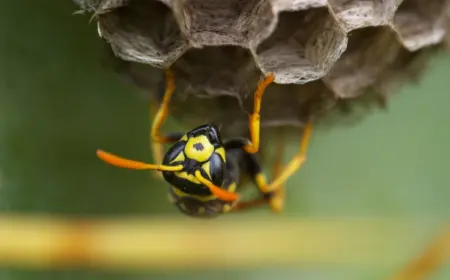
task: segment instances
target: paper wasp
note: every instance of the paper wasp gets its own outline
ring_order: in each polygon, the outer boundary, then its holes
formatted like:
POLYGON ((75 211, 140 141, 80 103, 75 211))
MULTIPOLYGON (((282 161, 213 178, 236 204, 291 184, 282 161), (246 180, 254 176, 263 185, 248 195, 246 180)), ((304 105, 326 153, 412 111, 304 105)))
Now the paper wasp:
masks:
POLYGON ((163 177, 171 186, 169 190, 169 196, 174 205, 185 214, 196 217, 214 217, 220 214, 243 209, 262 204, 268 203, 272 211, 281 212, 284 205, 284 185, 288 178, 296 172, 306 160, 306 152, 311 132, 311 122, 305 124, 303 135, 298 152, 285 167, 281 168, 281 163, 277 161, 274 166, 277 170, 273 180, 269 183, 262 169, 261 162, 257 156, 260 146, 260 114, 262 99, 265 90, 274 80, 274 76, 270 73, 260 80, 254 93, 253 113, 249 117, 250 140, 244 138, 222 139, 218 127, 214 124, 204 124, 186 133, 179 133, 161 134, 160 129, 168 115, 170 100, 175 88, 175 81, 171 69, 165 69, 166 88, 163 99, 153 120, 151 131, 151 136, 153 143, 153 156, 157 164, 150 164, 127 159, 111 154, 102 150, 97 150, 98 157, 109 164, 123 168, 145 170, 154 170, 162 172, 163 177), (241 201, 239 191, 241 175, 249 175, 263 197, 252 201, 241 201), (164 156, 161 151, 162 144, 173 144, 164 156))

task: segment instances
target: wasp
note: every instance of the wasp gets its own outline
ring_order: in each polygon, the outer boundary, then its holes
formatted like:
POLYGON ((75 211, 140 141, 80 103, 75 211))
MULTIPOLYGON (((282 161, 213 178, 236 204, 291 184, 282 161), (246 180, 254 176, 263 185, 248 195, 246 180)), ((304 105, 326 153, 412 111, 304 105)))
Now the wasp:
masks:
POLYGON ((284 183, 306 162, 306 153, 311 132, 311 122, 306 123, 300 143, 299 150, 286 166, 281 167, 280 159, 275 163, 275 175, 269 183, 263 170, 261 162, 257 156, 260 146, 260 114, 263 95, 267 87, 274 82, 274 74, 267 74, 258 82, 254 95, 253 113, 249 114, 249 125, 250 139, 242 138, 222 139, 218 127, 213 123, 204 124, 186 133, 179 132, 162 134, 161 128, 169 114, 170 100, 175 88, 174 75, 170 69, 165 69, 166 88, 162 100, 152 122, 151 133, 153 156, 156 165, 124 158, 99 149, 96 154, 101 160, 116 167, 140 170, 153 170, 160 173, 169 186, 169 200, 183 213, 191 217, 210 218, 226 213, 268 203, 273 212, 281 212, 284 205, 284 183), (239 191, 244 174, 248 176, 257 187, 262 197, 254 200, 241 201, 239 191), (164 155, 162 149, 164 144, 172 144, 164 155))

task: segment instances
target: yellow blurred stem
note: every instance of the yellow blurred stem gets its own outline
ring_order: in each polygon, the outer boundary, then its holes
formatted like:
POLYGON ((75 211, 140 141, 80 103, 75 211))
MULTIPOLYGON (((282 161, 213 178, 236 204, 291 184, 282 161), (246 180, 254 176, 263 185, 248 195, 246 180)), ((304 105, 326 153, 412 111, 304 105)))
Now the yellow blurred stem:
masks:
MULTIPOLYGON (((71 220, 32 216, 0 216, 0 265, 43 268, 66 266, 92 267, 114 269, 193 269, 216 268, 244 268, 310 265, 344 265, 372 267, 398 265, 407 262, 409 256, 405 256, 404 250, 412 247, 430 230, 418 223, 399 220, 347 220, 343 219, 329 220, 324 219, 310 220, 287 218, 239 219, 229 220, 219 219, 206 222, 201 220, 164 218, 159 219, 75 220, 71 220)), ((439 244, 439 254, 438 264, 449 254, 449 236, 448 231, 439 244)))
POLYGON ((402 270, 390 280, 417 280, 428 279, 428 277, 447 261, 450 259, 450 228, 448 228, 432 242, 431 242, 424 252, 421 253, 418 257, 414 259, 402 270))

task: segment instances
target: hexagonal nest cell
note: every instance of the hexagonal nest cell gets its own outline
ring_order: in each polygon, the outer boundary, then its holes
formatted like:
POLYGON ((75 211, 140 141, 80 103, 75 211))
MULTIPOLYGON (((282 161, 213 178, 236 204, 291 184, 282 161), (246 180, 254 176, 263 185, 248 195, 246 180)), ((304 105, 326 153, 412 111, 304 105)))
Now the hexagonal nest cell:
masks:
MULTIPOLYGON (((302 127, 309 119, 318 118, 335 104, 335 98, 333 92, 330 91, 320 79, 315 81, 301 85, 286 85, 274 84, 268 87, 264 94, 261 106, 261 127, 302 127)), ((245 101, 244 106, 248 112, 252 112, 254 99, 252 94, 245 101)))
POLYGON ((428 69, 429 63, 432 56, 442 51, 442 45, 436 45, 428 48, 424 48, 414 52, 403 49, 399 52, 397 57, 390 67, 381 73, 376 82, 373 83, 372 87, 381 95, 386 99, 400 88, 404 83, 417 83, 428 69))
POLYGON ((398 9, 393 21, 393 28, 399 33, 400 39, 404 46, 406 48, 410 51, 415 51, 421 48, 441 42, 446 32, 446 14, 450 5, 449 0, 435 0, 431 1, 417 0, 404 0, 398 9))
POLYGON ((247 94, 247 89, 248 85, 254 86, 261 76, 261 72, 256 66, 250 52, 246 49, 240 47, 230 46, 223 46, 219 47, 205 47, 201 49, 192 49, 188 51, 175 63, 171 67, 180 83, 187 83, 183 95, 187 95, 191 94, 199 96, 210 97, 222 96, 227 95, 241 98, 247 94))
POLYGON ((335 105, 322 120, 322 126, 331 127, 339 125, 353 125, 364 119, 368 115, 376 109, 382 108, 387 110, 389 97, 397 91, 403 84, 418 82, 427 69, 431 57, 442 50, 442 46, 435 46, 414 52, 410 52, 404 48, 400 49, 395 59, 387 68, 380 72, 375 81, 365 90, 364 94, 354 98, 338 99, 335 105))
MULTIPOLYGON (((112 8, 108 7, 107 11, 100 12, 98 16, 98 22, 99 32, 102 37, 110 43, 113 50, 116 55, 125 60, 149 64, 158 67, 165 67, 171 64, 175 61, 188 49, 188 45, 187 41, 182 34, 174 17, 169 7, 159 1, 153 0, 130 0, 121 2, 121 6, 112 8)), ((119 3, 110 3, 108 2, 103 5, 119 5, 119 3)))
POLYGON ((346 50, 323 80, 334 92, 339 98, 353 98, 362 94, 366 88, 374 83, 381 72, 394 62, 401 48, 400 44, 396 39, 396 33, 388 27, 365 27, 367 28, 357 29, 349 33, 349 42, 346 50))
POLYGON ((138 89, 142 90, 143 95, 147 100, 149 96, 156 96, 156 92, 160 89, 157 87, 161 84, 161 80, 165 77, 162 69, 154 67, 148 64, 124 60, 116 56, 110 45, 107 41, 103 40, 103 50, 101 58, 101 63, 104 68, 116 74, 125 83, 138 88, 138 89))
POLYGON ((356 29, 371 26, 387 25, 390 22, 398 6, 402 0, 378 0, 372 1, 350 0, 328 0, 330 7, 338 21, 347 32, 356 29))
POLYGON ((92 12, 97 10, 104 1, 102 0, 71 0, 84 11, 87 11, 92 12))
POLYGON ((270 2, 272 6, 272 8, 277 14, 284 11, 293 11, 306 10, 314 8, 325 7, 327 6, 327 0, 270 0, 270 2))
POLYGON ((291 83, 302 84, 319 79, 324 76, 346 48, 347 38, 344 31, 336 24, 326 8, 317 8, 303 11, 291 12, 282 12, 279 16, 279 21, 276 29, 269 38, 262 42, 253 52, 259 67, 266 73, 270 72, 275 74, 275 82, 282 84, 287 84, 291 83))
POLYGON ((195 47, 210 46, 233 45, 246 47, 270 34, 274 21, 274 15, 268 0, 229 0, 215 1, 193 0, 186 0, 174 2, 174 9, 176 13, 183 31, 189 39, 191 45, 195 47))
POLYGON ((301 127, 308 118, 320 119, 321 123, 337 125, 342 120, 359 120, 372 108, 384 107, 387 98, 403 84, 410 83, 423 74, 431 55, 437 54, 450 39, 450 0, 442 0, 213 0, 73 0, 83 9, 96 12, 100 31, 104 39, 110 67, 127 81, 141 88, 146 99, 160 100, 164 89, 164 75, 162 67, 171 67, 176 77, 176 90, 171 101, 171 114, 188 128, 209 121, 218 123, 226 136, 248 136, 248 113, 252 111, 253 94, 258 81, 266 73, 275 73, 275 84, 270 85, 263 98, 261 122, 263 135, 280 126, 301 127))

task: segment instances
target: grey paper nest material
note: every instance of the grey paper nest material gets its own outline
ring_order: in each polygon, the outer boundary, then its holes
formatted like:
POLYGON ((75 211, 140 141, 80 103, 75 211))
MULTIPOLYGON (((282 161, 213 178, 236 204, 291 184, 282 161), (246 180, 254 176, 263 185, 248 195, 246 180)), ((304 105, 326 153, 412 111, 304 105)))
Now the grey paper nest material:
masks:
POLYGON ((408 81, 411 75, 417 75, 425 66, 429 56, 449 41, 449 28, 450 0, 219 0, 75 0, 84 10, 94 11, 97 15, 99 34, 105 42, 115 70, 154 96, 161 93, 162 68, 171 66, 177 78, 177 89, 172 108, 174 115, 186 121, 186 108, 190 108, 189 118, 196 122, 213 121, 224 125, 224 129, 241 135, 246 132, 247 112, 251 110, 253 90, 262 73, 274 72, 276 85, 272 85, 265 96, 262 112, 263 126, 302 125, 307 118, 325 116, 331 111, 349 112, 354 105, 372 100, 370 104, 384 104, 387 97, 401 81, 408 81))

